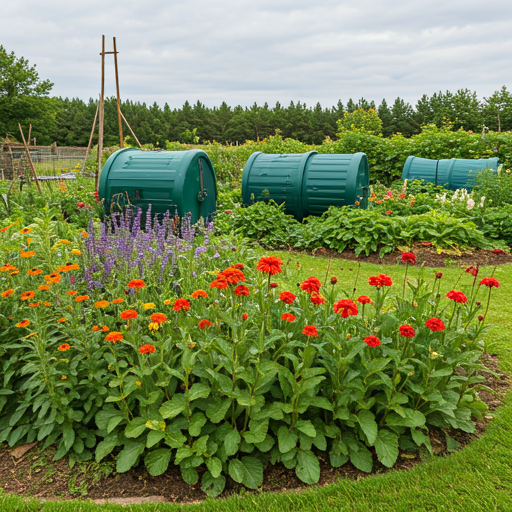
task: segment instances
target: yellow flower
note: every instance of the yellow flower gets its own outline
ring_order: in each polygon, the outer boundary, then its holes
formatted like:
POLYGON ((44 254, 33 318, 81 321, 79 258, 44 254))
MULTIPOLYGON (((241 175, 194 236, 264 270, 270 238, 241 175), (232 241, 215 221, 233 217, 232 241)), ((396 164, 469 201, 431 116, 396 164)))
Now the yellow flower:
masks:
POLYGON ((150 330, 152 330, 157 331, 159 328, 159 324, 155 322, 150 322, 148 326, 150 330))
POLYGON ((28 245, 34 240, 31 238, 27 238, 26 241, 27 245, 28 245))
POLYGON ((84 238, 88 238, 89 236, 87 232, 86 231, 82 231, 81 235, 83 239, 84 238))
POLYGON ((74 249, 70 252, 74 255, 79 256, 81 255, 81 251, 77 249, 74 249))
POLYGON ((105 300, 100 300, 102 301, 97 301, 94 306, 95 306, 96 309, 99 309, 104 308, 109 306, 109 302, 105 300))
POLYGON ((19 231, 22 234, 27 234, 31 232, 33 230, 30 228, 23 228, 23 229, 19 231))
POLYGON ((139 386, 141 386, 141 382, 140 381, 136 381, 136 385, 139 386))
POLYGON ((169 305, 171 304, 171 300, 167 299, 165 301, 164 299, 164 303, 165 305, 169 305))
POLYGON ((71 244, 71 242, 70 241, 66 239, 61 239, 63 240, 60 240, 56 243, 59 244, 71 244))
POLYGON ((360 202, 359 201, 355 201, 355 205, 358 206, 360 205, 360 202))
POLYGON ((67 378, 67 376, 63 375, 61 378, 61 380, 66 380, 67 378))
POLYGON ((143 305, 143 309, 147 310, 155 308, 157 306, 153 303, 146 303, 144 304, 143 305))

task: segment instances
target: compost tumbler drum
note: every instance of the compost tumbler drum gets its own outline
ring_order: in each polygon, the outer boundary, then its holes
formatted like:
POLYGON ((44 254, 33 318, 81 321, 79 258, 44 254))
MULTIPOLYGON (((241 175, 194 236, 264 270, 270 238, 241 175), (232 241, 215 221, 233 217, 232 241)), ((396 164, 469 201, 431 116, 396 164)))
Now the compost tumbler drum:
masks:
POLYGON ((126 148, 115 152, 106 162, 100 175, 98 192, 100 199, 104 199, 105 213, 110 214, 116 211, 116 204, 130 204, 146 211, 151 204, 151 214, 163 214, 168 211, 175 212, 181 217, 191 214, 191 221, 195 224, 201 217, 206 218, 215 212, 217 195, 216 178, 212 163, 204 151, 197 149, 185 151, 162 151, 148 152, 133 148, 126 148))
POLYGON ((253 202, 274 200, 278 204, 284 203, 285 212, 294 216, 299 220, 308 215, 321 215, 331 206, 359 205, 366 208, 369 188, 368 159, 364 153, 357 153, 353 155, 319 154, 315 151, 302 154, 266 154, 258 152, 251 155, 244 168, 242 184, 242 196, 244 204, 252 204, 253 202))

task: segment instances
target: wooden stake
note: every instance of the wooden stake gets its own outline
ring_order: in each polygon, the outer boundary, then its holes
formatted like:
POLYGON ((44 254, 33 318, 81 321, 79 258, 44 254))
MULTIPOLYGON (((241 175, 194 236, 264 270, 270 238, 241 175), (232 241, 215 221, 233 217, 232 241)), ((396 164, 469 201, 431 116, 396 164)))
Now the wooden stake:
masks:
POLYGON ((98 150, 98 172, 96 173, 95 182, 96 190, 98 190, 98 186, 99 178, 101 172, 102 166, 103 140, 104 126, 104 93, 105 71, 105 37, 103 34, 102 39, 101 68, 101 91, 99 103, 99 127, 98 150))
POLYGON ((133 137, 134 137, 140 148, 140 149, 144 149, 143 148, 141 144, 137 138, 131 127, 123 114, 120 111, 122 118, 128 127, 133 137))
POLYGON ((99 103, 98 103, 94 118, 90 136, 84 160, 81 171, 83 172, 85 168, 87 159, 89 155, 90 150, 92 143, 94 132, 98 114, 99 107, 99 103))
POLYGON ((23 141, 27 154, 28 158, 32 171, 37 187, 42 196, 42 192, 40 186, 34 166, 31 158, 29 148, 25 139, 20 123, 18 123, 20 132, 22 137, 23 141))
POLYGON ((114 56, 115 70, 116 85, 117 93, 117 102, 118 120, 119 130, 120 144, 120 148, 124 148, 124 144, 122 126, 120 103, 119 77, 118 76, 117 52, 116 47, 116 39, 117 38, 113 37, 114 56))
POLYGON ((32 126, 30 123, 29 127, 29 131, 27 141, 28 141, 28 145, 30 145, 31 140, 31 136, 32 126))

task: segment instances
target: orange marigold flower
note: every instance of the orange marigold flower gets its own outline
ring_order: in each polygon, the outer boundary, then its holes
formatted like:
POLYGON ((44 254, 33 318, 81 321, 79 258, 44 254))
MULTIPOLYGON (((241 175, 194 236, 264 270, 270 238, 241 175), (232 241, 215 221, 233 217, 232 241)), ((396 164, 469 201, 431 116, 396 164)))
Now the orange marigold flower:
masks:
POLYGON ((98 325, 96 325, 92 327, 92 331, 99 331, 99 329, 100 329, 98 325))
POLYGON ((62 323, 66 321, 66 318, 61 318, 57 320, 58 323, 62 323))
POLYGON ((318 336, 318 332, 316 327, 311 325, 306 325, 302 332, 302 334, 306 335, 307 336, 316 337, 318 336))
POLYGON ((35 292, 33 291, 25 291, 27 292, 23 292, 20 297, 21 300, 27 300, 32 298, 35 296, 35 292))
POLYGON ((282 319, 288 322, 291 322, 296 320, 296 317, 291 313, 285 313, 281 316, 281 320, 282 319))
POLYGON ((79 256, 81 255, 81 251, 77 249, 72 249, 71 252, 73 255, 79 256))
POLYGON ((235 295, 240 296, 248 296, 249 294, 249 289, 244 285, 239 285, 234 291, 235 295))
POLYGON ((112 303, 117 304, 123 303, 124 301, 124 299, 122 298, 116 298, 118 299, 114 299, 113 298, 112 303))
POLYGON ((1 296, 4 298, 6 298, 10 296, 14 293, 14 289, 8 289, 1 293, 1 296))
POLYGON ((33 269, 28 270, 27 275, 38 275, 42 273, 43 271, 40 269, 35 268, 33 269))
POLYGON ((164 323, 167 319, 166 315, 161 313, 153 313, 150 318, 151 318, 151 321, 155 323, 160 324, 164 323))
POLYGON ((263 257, 258 261, 257 266, 257 270, 261 272, 266 273, 270 275, 274 275, 282 272, 281 266, 283 261, 280 258, 272 256, 268 257, 263 257))
POLYGON ((88 238, 89 236, 87 232, 86 231, 82 231, 81 235, 83 239, 84 238, 88 238))
POLYGON ((41 291, 48 291, 50 288, 50 286, 48 285, 41 285, 37 288, 41 291))
POLYGON ((104 308, 109 306, 110 304, 109 302, 105 300, 100 300, 102 301, 96 301, 94 305, 96 309, 99 309, 104 308))
POLYGON ((123 336, 120 332, 114 331, 113 331, 106 335, 106 341, 110 341, 114 343, 114 344, 118 341, 123 340, 123 336))
POLYGON ((23 328, 26 327, 30 324, 30 320, 23 320, 15 325, 17 326, 15 327, 19 327, 23 328))
POLYGON ((77 270, 80 268, 78 264, 75 264, 67 263, 63 266, 58 267, 58 272, 67 272, 73 270, 77 270))
POLYGON ((22 250, 20 252, 20 257, 24 258, 28 258, 33 256, 37 254, 36 253, 35 251, 30 251, 24 252, 26 251, 22 250))
POLYGON ((71 290, 67 292, 67 295, 72 296, 77 294, 77 291, 75 290, 71 290))
POLYGON ((49 302, 43 302, 43 305, 47 307, 52 305, 51 304, 50 302, 49 302))
POLYGON ((235 285, 246 280, 242 271, 234 267, 230 267, 219 273, 217 277, 223 276, 227 280, 229 284, 235 285))
POLYGON ((13 270, 17 270, 15 269, 17 268, 10 264, 6 264, 5 266, 0 267, 0 271, 5 272, 11 271, 13 270))
POLYGON ((208 297, 207 293, 203 290, 200 290, 202 289, 194 291, 191 295, 191 297, 195 299, 196 298, 208 298, 208 297))
POLYGON ((63 375, 61 378, 61 380, 66 380, 67 378, 67 376, 63 375))
POLYGON ((50 274, 45 276, 44 277, 45 280, 52 283, 59 283, 61 279, 61 275, 57 272, 54 272, 50 274))
POLYGON ((109 328, 105 325, 103 325, 101 329, 103 332, 108 332, 109 330, 109 328))
POLYGON ((146 286, 144 281, 140 279, 134 279, 129 282, 128 285, 129 288, 134 288, 137 290, 146 286))
POLYGON ((14 224, 15 223, 11 224, 5 227, 0 229, 0 233, 2 233, 6 231, 11 228, 14 224))
POLYGON ((210 286, 212 288, 222 289, 226 289, 229 285, 229 281, 226 278, 226 277, 221 274, 219 274, 216 280, 211 283, 210 286))
POLYGON ((179 310, 183 309, 186 311, 188 311, 190 307, 190 304, 188 300, 184 299, 177 299, 174 303, 173 309, 176 311, 181 311, 179 310))
POLYGON ((125 310, 120 314, 120 318, 124 320, 129 319, 135 319, 138 317, 138 313, 135 310, 131 309, 127 309, 129 310, 125 310))
POLYGON ((171 300, 169 299, 167 299, 163 301, 164 305, 169 305, 171 304, 171 300))
POLYGON ((89 296, 87 295, 80 295, 75 298, 76 303, 77 302, 80 302, 85 301, 89 299, 89 296))
POLYGON ((19 233, 23 234, 27 234, 31 232, 33 230, 30 228, 24 228, 20 230, 19 233))
POLYGON ((207 320, 201 320, 198 325, 200 329, 204 330, 205 329, 212 326, 213 324, 211 321, 207 320))
POLYGON ((70 349, 70 345, 66 343, 64 343, 58 347, 58 350, 61 351, 66 351, 70 349))
POLYGON ((17 269, 15 270, 8 275, 13 276, 19 273, 19 270, 17 269))
POLYGON ((154 353, 156 349, 155 348, 153 345, 149 344, 144 344, 146 345, 142 345, 139 349, 139 352, 142 354, 147 354, 154 353))
POLYGON ((30 302, 29 307, 38 307, 40 304, 40 302, 35 302, 37 303, 31 303, 30 302))

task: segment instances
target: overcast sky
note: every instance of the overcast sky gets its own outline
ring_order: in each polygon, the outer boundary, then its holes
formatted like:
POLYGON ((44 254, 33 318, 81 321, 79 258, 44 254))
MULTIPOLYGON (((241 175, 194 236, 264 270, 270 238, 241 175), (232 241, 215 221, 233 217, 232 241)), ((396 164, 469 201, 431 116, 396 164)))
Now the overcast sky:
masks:
MULTIPOLYGON (((283 106, 298 101, 332 107, 340 98, 345 105, 349 98, 392 102, 398 95, 414 105, 423 94, 467 88, 477 92, 481 99, 505 85, 512 90, 512 0, 351 0, 261 0, 254 2, 243 0, 172 0, 134 1, 90 0, 78 3, 68 0, 2 1, 0 40, 5 49, 36 64, 40 77, 54 82, 52 95, 88 99, 100 94, 101 36, 106 35, 106 51, 112 51, 112 37, 116 36, 122 99, 179 107, 187 100, 192 103, 200 101, 212 108, 225 101, 231 106, 282 102, 283 106)), ((114 65, 112 54, 106 57, 106 96, 115 95, 114 65)))

